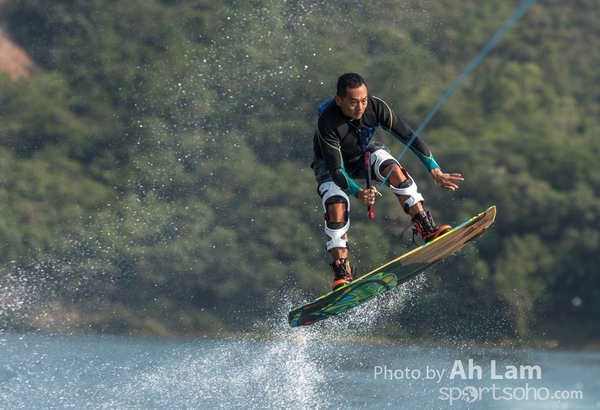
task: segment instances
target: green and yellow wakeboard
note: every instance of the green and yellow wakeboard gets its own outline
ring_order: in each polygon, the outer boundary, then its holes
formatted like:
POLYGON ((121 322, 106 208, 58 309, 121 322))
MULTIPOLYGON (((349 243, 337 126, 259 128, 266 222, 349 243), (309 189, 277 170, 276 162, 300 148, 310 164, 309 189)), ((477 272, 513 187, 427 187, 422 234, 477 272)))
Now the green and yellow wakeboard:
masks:
POLYGON ((492 207, 457 226, 445 234, 397 258, 361 277, 291 311, 288 318, 291 327, 307 325, 350 310, 404 283, 460 249, 467 243, 480 235, 494 222, 496 214, 496 206, 492 207))

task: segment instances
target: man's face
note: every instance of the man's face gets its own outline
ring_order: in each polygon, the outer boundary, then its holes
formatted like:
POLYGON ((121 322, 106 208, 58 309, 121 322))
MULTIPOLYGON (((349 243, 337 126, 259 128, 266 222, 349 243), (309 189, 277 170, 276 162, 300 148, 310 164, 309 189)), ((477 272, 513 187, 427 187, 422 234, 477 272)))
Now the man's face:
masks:
POLYGON ((357 88, 347 88, 346 96, 342 98, 336 95, 335 100, 337 104, 345 115, 356 120, 360 119, 366 110, 368 101, 368 92, 367 88, 364 84, 357 88))

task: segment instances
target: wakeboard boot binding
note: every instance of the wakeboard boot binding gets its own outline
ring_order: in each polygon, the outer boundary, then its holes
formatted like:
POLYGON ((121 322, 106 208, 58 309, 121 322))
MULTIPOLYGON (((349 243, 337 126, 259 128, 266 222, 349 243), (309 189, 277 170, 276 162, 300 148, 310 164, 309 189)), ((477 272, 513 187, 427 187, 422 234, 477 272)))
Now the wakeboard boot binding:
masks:
POLYGON ((414 226, 413 232, 420 235, 422 239, 425 243, 429 242, 444 234, 448 232, 452 229, 450 225, 445 225, 438 227, 435 223, 429 211, 422 211, 414 216, 412 219, 412 222, 414 226))
POLYGON ((339 258, 334 261, 330 264, 331 270, 334 276, 332 285, 330 289, 334 290, 354 280, 354 270, 347 258, 339 258))

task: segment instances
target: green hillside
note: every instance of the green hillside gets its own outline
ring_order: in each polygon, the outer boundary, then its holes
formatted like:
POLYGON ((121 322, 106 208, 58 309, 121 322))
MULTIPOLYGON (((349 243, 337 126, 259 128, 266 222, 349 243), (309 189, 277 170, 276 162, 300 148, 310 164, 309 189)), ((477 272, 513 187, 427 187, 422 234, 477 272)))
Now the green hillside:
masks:
MULTIPOLYGON (((387 101, 415 130, 451 84, 521 2, 481 2, 462 0, 331 1, 219 0, 76 0, 59 2, 6 0, 0 10, 0 21, 7 34, 38 64, 32 77, 15 81, 0 72, 0 325, 3 329, 166 334, 232 332, 281 310, 283 294, 299 301, 327 290, 330 278, 322 228, 322 211, 310 165, 316 107, 333 95, 337 76, 352 70, 366 77, 371 92, 387 101)), ((556 339, 578 345, 594 343, 600 336, 600 171, 596 165, 600 152, 600 52, 597 2, 548 0, 535 4, 452 95, 421 135, 445 171, 462 173, 466 180, 455 194, 434 187, 423 166, 410 153, 401 160, 415 178, 438 222, 455 224, 496 203, 498 221, 480 241, 426 275, 430 281, 413 302, 381 324, 381 336, 429 338, 463 337, 493 343, 505 340, 556 339)), ((362 273, 401 253, 397 238, 409 221, 387 190, 376 204, 377 219, 369 221, 357 200, 353 202, 351 236, 355 262, 362 273)), ((398 155, 403 147, 380 130, 379 137, 398 155)))

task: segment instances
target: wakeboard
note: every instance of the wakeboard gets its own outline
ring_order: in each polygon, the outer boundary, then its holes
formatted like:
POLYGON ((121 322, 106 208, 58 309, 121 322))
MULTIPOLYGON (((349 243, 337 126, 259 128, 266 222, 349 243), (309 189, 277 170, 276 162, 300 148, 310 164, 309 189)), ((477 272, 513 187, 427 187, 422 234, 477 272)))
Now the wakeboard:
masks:
POLYGON ((288 318, 290 327, 296 327, 310 324, 342 313, 352 309, 406 282, 462 248, 465 244, 479 236, 494 222, 496 214, 496 206, 492 207, 462 223, 443 235, 399 257, 355 280, 315 299, 290 311, 288 318))

